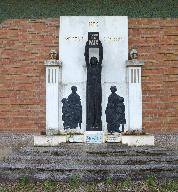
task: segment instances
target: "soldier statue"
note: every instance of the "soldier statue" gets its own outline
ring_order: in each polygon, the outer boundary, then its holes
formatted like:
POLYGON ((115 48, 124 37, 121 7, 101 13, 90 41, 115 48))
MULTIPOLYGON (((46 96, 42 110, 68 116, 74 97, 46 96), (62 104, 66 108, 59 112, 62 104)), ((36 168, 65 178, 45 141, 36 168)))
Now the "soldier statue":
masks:
POLYGON ((65 98, 62 99, 63 106, 62 109, 63 116, 62 114, 62 120, 65 122, 63 123, 64 129, 74 129, 78 127, 82 128, 81 127, 82 119, 82 108, 80 96, 75 92, 77 92, 77 88, 76 86, 72 86, 71 88, 72 92, 68 97, 67 99, 65 98))
POLYGON ((117 132, 121 132, 120 129, 120 123, 122 126, 122 131, 124 131, 124 124, 126 123, 125 116, 125 111, 124 98, 116 94, 117 89, 116 86, 111 86, 110 91, 111 89, 111 94, 108 98, 108 103, 105 111, 106 115, 107 128, 109 133, 117 132))

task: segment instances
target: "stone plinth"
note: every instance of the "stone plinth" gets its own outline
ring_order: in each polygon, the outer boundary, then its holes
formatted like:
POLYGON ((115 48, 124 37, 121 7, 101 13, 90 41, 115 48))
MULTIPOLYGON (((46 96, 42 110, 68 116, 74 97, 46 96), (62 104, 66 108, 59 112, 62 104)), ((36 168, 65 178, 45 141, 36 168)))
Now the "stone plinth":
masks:
POLYGON ((121 140, 122 140, 122 144, 127 144, 129 146, 154 146, 154 136, 150 135, 137 135, 139 136, 135 135, 122 135, 121 140))

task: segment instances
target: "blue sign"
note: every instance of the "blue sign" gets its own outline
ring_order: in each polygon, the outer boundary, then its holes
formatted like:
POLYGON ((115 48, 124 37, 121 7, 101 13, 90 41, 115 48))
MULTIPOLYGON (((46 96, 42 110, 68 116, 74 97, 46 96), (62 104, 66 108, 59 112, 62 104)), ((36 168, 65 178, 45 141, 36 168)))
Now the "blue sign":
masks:
POLYGON ((101 133, 98 133, 94 134, 87 134, 86 137, 86 143, 102 143, 103 141, 103 135, 101 133))

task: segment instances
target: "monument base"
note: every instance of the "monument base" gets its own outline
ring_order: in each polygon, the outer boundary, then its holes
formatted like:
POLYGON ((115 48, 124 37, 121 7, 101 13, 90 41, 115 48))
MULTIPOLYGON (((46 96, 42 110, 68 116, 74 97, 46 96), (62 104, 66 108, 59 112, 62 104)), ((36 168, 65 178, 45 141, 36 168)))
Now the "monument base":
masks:
POLYGON ((44 135, 34 136, 34 146, 59 146, 61 142, 62 143, 84 143, 93 144, 112 143, 120 143, 125 144, 129 146, 154 146, 154 136, 148 134, 144 135, 123 135, 120 133, 115 133, 111 134, 109 133, 105 133, 102 131, 86 131, 86 132, 78 134, 76 133, 66 133, 59 135, 52 135, 54 136, 44 135))

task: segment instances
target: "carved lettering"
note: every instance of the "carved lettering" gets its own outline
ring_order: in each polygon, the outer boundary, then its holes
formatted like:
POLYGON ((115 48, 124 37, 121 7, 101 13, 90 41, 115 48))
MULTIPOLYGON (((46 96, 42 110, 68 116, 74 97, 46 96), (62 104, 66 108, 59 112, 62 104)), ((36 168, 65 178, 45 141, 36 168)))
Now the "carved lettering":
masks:
POLYGON ((94 46, 98 45, 98 40, 94 40, 96 39, 92 40, 89 40, 89 45, 93 45, 94 46))

